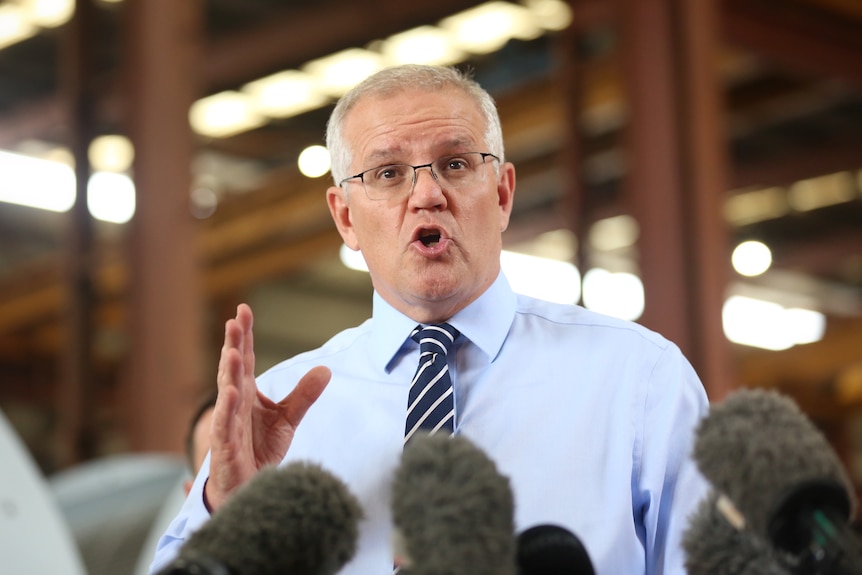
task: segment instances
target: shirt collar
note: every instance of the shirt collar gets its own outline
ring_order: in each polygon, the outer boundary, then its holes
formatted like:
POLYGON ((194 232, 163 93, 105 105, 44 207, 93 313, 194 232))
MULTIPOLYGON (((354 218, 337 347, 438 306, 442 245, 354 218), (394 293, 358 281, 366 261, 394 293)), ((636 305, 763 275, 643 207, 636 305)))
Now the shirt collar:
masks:
MULTIPOLYGON (((491 362, 497 357, 515 316, 517 298, 504 275, 501 271, 493 284, 476 300, 447 321, 462 333, 461 334, 485 353, 491 362)), ((374 291, 373 300, 372 347, 370 351, 375 363, 390 372, 392 362, 402 351, 412 329, 416 326, 417 322, 402 314, 386 302, 378 293, 374 291)))

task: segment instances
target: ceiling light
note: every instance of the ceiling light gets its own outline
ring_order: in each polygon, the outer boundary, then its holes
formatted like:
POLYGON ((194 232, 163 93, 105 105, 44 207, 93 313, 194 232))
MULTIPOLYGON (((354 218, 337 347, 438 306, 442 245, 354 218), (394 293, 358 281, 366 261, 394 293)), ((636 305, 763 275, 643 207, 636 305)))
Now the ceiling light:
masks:
POLYGON ((282 118, 297 115, 321 107, 327 103, 329 98, 319 90, 317 80, 308 74, 295 70, 286 70, 246 84, 241 90, 254 98, 256 108, 262 113, 272 117, 282 118))
POLYGON ((733 343, 777 351, 787 349, 797 344, 810 343, 821 339, 825 330, 825 317, 819 311, 797 308, 787 309, 777 303, 739 295, 733 295, 726 300, 722 312, 722 322, 725 335, 733 343))
POLYGON ((792 207, 800 211, 807 211, 850 201, 854 198, 855 192, 852 175, 848 172, 841 172, 799 181, 792 185, 789 192, 789 200, 792 207))
POLYGON ((533 39, 541 35, 541 29, 535 24, 532 13, 522 6, 500 1, 494 1, 477 6, 440 21, 440 26, 452 34, 458 46, 472 53, 483 54, 498 50, 513 38, 525 40, 533 39))
POLYGON ((74 170, 66 165, 36 158, 0 151, 0 171, 3 175, 3 184, 0 188, 0 201, 57 212, 66 212, 74 205, 76 197, 76 183, 74 170))
POLYGON ((88 151, 88 157, 93 170, 119 173, 127 171, 131 167, 134 156, 134 149, 132 143, 127 137, 120 135, 105 135, 95 138, 90 145, 88 151))
POLYGON ((343 243, 339 251, 339 256, 342 263, 350 269, 358 271, 369 272, 368 268, 361 251, 351 249, 343 243))
POLYGON ((432 26, 422 26, 387 38, 381 45, 381 51, 389 63, 394 65, 410 63, 436 65, 451 65, 463 60, 465 56, 464 52, 455 46, 452 36, 448 31, 432 26))
POLYGON ((75 4, 74 0, 24 0, 22 7, 30 21, 39 26, 49 28, 57 27, 64 24, 69 21, 73 14, 75 9, 75 4))
POLYGON ((372 74, 384 67, 383 57, 379 54, 364 49, 352 48, 309 62, 303 66, 302 70, 315 78, 318 82, 321 90, 334 97, 341 97, 354 86, 372 74))
POLYGON ((107 172, 97 172, 92 175, 88 184, 87 201, 88 209, 92 216, 100 220, 119 224, 128 222, 135 213, 135 186, 132 180, 127 175, 107 172))
POLYGON ((0 49, 19 42, 36 34, 38 28, 32 24, 21 9, 21 8, 14 4, 0 5, 0 49))
POLYGON ((751 277, 763 274, 769 269, 772 263, 772 256, 771 251, 768 246, 761 242, 750 240, 741 243, 734 249, 731 258, 734 269, 741 275, 751 277))
POLYGON ((788 203, 785 189, 780 187, 772 187, 750 191, 736 193, 727 199, 724 205, 724 217, 730 224, 738 226, 747 225, 770 219, 778 218, 787 214, 790 208, 788 203))
POLYGON ((637 221, 632 216, 623 214, 596 221, 591 227, 589 233, 589 240, 592 247, 600 251, 613 251, 634 245, 639 235, 639 227, 637 221))
POLYGON ((580 272, 572 263, 550 259, 504 250, 501 254, 501 266, 514 292, 558 303, 575 304, 580 300, 580 272))
POLYGON ((585 307, 594 311, 618 318, 634 321, 641 317, 644 311, 645 299, 643 284, 638 276, 625 272, 613 272, 600 268, 593 268, 585 273, 583 283, 583 298, 585 307))
POLYGON ((306 148, 301 152, 298 158, 298 166, 301 173, 307 177, 314 178, 320 177, 324 175, 329 171, 331 164, 329 152, 324 146, 318 145, 314 145, 306 148))
POLYGON ((561 0, 526 0, 524 3, 526 7, 533 15, 536 23, 543 28, 555 31, 562 30, 568 27, 572 21, 572 9, 567 3, 561 0))
POLYGON ((257 110, 251 97, 246 94, 233 91, 225 91, 201 99, 193 103, 190 109, 189 118, 192 127, 198 134, 211 137, 226 137, 262 126, 265 122, 265 118, 257 110))

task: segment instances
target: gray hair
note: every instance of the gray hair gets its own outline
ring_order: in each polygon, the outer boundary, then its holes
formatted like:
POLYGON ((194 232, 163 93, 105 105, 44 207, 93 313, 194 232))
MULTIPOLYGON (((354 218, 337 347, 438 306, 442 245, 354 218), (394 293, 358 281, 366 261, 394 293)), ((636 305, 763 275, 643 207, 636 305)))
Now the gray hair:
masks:
POLYGON ((389 96, 408 89, 419 89, 437 91, 447 88, 458 88, 476 101, 485 119, 485 144, 489 151, 504 161, 504 149, 502 131, 498 112, 494 101, 490 94, 469 75, 453 67, 447 67, 409 64, 384 69, 367 78, 352 89, 339 100, 334 109, 327 124, 326 142, 331 158, 331 173, 336 186, 343 179, 349 176, 348 172, 352 159, 352 151, 343 136, 343 124, 349 112, 359 100, 367 96, 389 96))

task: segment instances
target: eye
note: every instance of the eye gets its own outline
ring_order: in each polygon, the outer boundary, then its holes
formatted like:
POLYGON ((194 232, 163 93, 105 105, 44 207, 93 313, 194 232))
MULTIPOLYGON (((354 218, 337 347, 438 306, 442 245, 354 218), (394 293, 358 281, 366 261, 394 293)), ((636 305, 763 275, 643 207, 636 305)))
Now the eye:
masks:
POLYGON ((445 167, 446 171, 457 171, 471 168, 468 160, 463 158, 455 157, 446 160, 445 167))
POLYGON ((406 176, 409 166, 401 165, 388 165, 369 171, 368 175, 373 182, 387 184, 397 183, 403 180, 406 176))

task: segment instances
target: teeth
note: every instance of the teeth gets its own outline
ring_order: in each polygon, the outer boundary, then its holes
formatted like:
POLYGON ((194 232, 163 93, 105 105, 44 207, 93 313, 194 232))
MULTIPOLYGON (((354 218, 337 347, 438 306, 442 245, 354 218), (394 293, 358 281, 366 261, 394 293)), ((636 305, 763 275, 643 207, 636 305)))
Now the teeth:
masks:
POLYGON ((429 246, 436 245, 440 240, 440 233, 436 232, 428 231, 430 232, 425 232, 421 235, 420 240, 425 246, 429 246))

